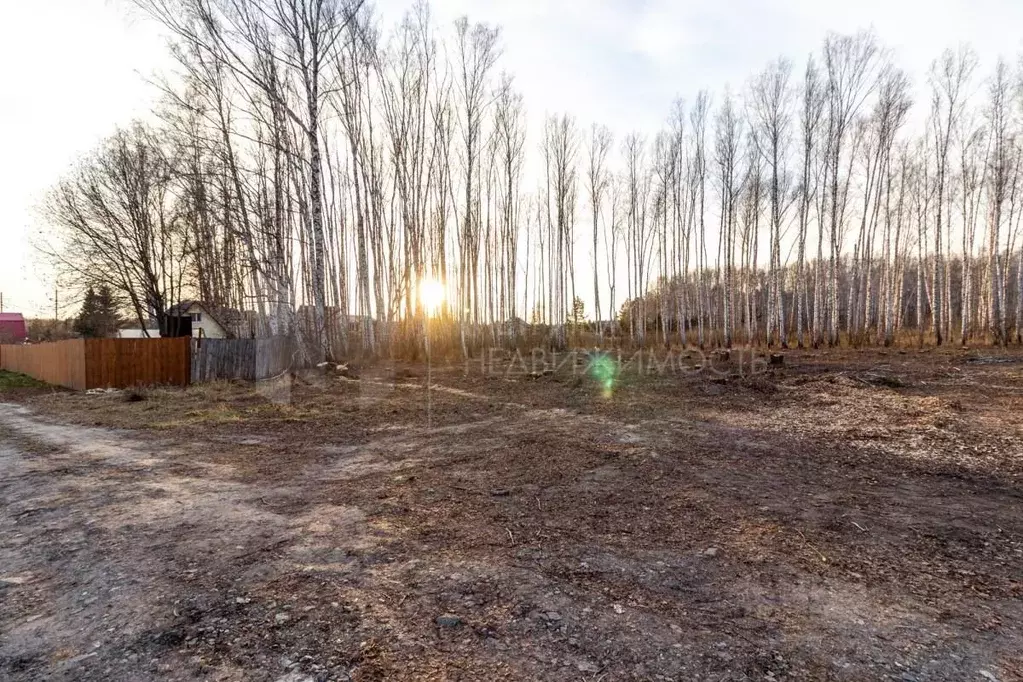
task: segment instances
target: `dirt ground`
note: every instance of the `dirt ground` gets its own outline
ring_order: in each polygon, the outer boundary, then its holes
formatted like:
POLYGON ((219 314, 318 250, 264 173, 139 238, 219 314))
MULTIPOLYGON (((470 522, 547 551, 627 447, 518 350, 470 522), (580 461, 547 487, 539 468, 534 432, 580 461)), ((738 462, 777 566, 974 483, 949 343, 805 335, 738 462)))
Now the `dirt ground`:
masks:
POLYGON ((739 374, 734 357, 711 370, 692 357, 646 371, 571 365, 538 377, 481 365, 432 369, 429 392, 425 367, 363 368, 356 379, 318 374, 248 385, 220 383, 176 390, 90 395, 29 389, 0 392, 0 678, 7 680, 627 680, 1023 680, 1023 354, 990 350, 925 351, 787 352, 784 365, 739 374))

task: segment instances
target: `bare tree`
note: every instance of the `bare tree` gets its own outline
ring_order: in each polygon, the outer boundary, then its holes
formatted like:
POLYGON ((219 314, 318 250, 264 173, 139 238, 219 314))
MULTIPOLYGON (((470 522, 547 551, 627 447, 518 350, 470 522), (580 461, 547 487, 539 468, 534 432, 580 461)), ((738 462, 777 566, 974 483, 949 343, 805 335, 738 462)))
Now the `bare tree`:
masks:
POLYGON ((510 316, 514 317, 516 300, 518 241, 521 197, 520 188, 523 169, 526 139, 525 116, 522 96, 512 90, 510 78, 504 78, 499 89, 495 119, 495 131, 499 168, 502 178, 500 246, 497 259, 500 264, 501 309, 499 319, 506 320, 510 316))
POLYGON ((556 341, 561 346, 566 345, 565 324, 571 303, 575 299, 574 280, 574 229, 578 174, 577 170, 578 140, 574 121, 566 115, 548 118, 543 150, 548 167, 548 223, 551 239, 551 309, 556 341), (552 281, 557 272, 557 282, 552 281))
POLYGON ((839 274, 837 265, 841 255, 846 199, 845 189, 848 185, 849 175, 842 176, 842 160, 853 122, 867 98, 876 86, 880 51, 875 36, 867 31, 849 36, 831 35, 826 39, 824 47, 824 60, 827 77, 828 164, 825 178, 829 195, 830 254, 829 261, 828 294, 829 344, 836 345, 839 340, 839 274))
POLYGON ((58 228, 55 240, 42 246, 54 257, 62 273, 88 287, 108 287, 121 299, 128 302, 143 330, 150 318, 156 319, 161 329, 166 329, 167 308, 179 300, 189 264, 190 235, 183 224, 175 163, 159 140, 159 134, 138 123, 106 140, 93 155, 81 162, 76 172, 58 184, 48 197, 44 212, 50 223, 58 228))
POLYGON ((482 24, 471 24, 464 17, 455 22, 458 61, 455 82, 460 96, 458 121, 462 139, 464 196, 460 254, 461 272, 460 282, 461 301, 459 307, 462 330, 463 353, 468 354, 465 335, 465 311, 469 310, 474 326, 480 322, 479 266, 481 225, 479 212, 479 186, 480 162, 483 143, 483 127, 487 111, 492 101, 488 80, 499 54, 498 43, 499 31, 482 24))
POLYGON ((611 131, 605 126, 592 124, 588 154, 587 179, 587 189, 592 211, 593 243, 593 272, 594 306, 599 337, 603 340, 603 327, 601 322, 600 283, 598 261, 599 235, 599 226, 602 202, 607 192, 610 179, 608 167, 608 157, 613 141, 611 131))
POLYGON ((731 348, 734 328, 733 271, 734 251, 738 212, 738 199, 742 190, 742 184, 739 178, 739 166, 741 138, 741 124, 734 105, 732 96, 728 92, 717 115, 715 135, 715 148, 721 206, 719 241, 719 271, 724 273, 721 285, 723 341, 726 348, 731 348))
POLYGON ((988 89, 989 98, 985 114, 990 132, 990 152, 988 156, 986 173, 989 208, 987 224, 988 233, 987 260, 989 303, 988 309, 990 328, 999 343, 1006 343, 1006 328, 1002 281, 1003 277, 1000 256, 1001 228, 1003 220, 1003 211, 1010 187, 1011 164, 1015 162, 1015 140, 1013 134, 1008 65, 1000 59, 988 89))
POLYGON ((770 346, 775 330, 781 347, 787 347, 783 284, 781 269, 781 238, 783 214, 789 192, 788 184, 790 179, 786 167, 791 134, 792 111, 794 94, 790 84, 792 64, 783 58, 771 64, 751 85, 751 110, 756 133, 752 138, 757 141, 760 154, 770 172, 769 189, 771 244, 769 271, 770 292, 767 337, 770 346))
POLYGON ((799 193, 797 252, 796 333, 798 347, 804 346, 804 322, 808 305, 808 288, 805 270, 807 233, 809 228, 811 213, 819 187, 819 173, 815 172, 816 158, 823 157, 818 148, 825 109, 825 87, 813 56, 808 59, 803 81, 800 121, 801 143, 801 161, 802 171, 800 176, 799 193))
POLYGON ((705 276, 708 254, 706 244, 705 212, 707 163, 706 144, 706 130, 709 107, 709 98, 706 92, 701 92, 696 99, 691 114, 691 124, 693 131, 693 172, 691 176, 693 200, 696 216, 693 220, 698 223, 696 251, 697 255, 697 343, 701 349, 705 346, 705 318, 709 304, 707 298, 705 276))
POLYGON ((935 259, 932 282, 933 316, 932 322, 937 345, 941 345, 951 326, 951 322, 943 305, 943 290, 950 286, 946 279, 945 260, 942 250, 944 221, 947 217, 945 210, 946 195, 948 188, 948 171, 952 134, 962 115, 967 86, 976 64, 976 58, 968 48, 961 48, 957 53, 947 49, 941 57, 932 64, 930 78, 932 89, 932 100, 931 125, 935 157, 935 225, 934 229, 935 259))

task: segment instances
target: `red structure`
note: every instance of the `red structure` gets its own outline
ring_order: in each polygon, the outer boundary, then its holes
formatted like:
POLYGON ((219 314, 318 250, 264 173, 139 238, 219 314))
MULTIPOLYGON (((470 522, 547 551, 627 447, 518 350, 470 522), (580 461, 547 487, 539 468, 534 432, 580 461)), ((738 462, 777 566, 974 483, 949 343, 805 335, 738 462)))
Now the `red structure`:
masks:
POLYGON ((17 344, 24 343, 27 338, 27 326, 24 317, 19 313, 0 313, 0 343, 13 343, 17 344))

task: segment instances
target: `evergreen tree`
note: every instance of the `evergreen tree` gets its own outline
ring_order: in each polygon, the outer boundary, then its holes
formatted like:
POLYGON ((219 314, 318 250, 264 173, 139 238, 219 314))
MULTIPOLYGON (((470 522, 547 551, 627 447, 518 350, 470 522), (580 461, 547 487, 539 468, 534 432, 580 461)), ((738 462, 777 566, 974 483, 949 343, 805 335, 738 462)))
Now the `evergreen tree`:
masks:
POLYGON ((74 324, 74 332, 86 338, 102 338, 115 336, 120 324, 120 319, 111 289, 105 285, 96 290, 89 286, 86 293, 81 310, 74 324))

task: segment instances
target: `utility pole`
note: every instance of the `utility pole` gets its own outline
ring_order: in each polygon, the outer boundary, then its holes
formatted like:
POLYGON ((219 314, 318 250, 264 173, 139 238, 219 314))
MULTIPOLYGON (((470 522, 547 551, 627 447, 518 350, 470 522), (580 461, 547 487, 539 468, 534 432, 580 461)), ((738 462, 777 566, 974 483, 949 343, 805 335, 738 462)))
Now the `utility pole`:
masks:
POLYGON ((59 321, 58 302, 58 289, 55 285, 54 303, 54 307, 55 313, 54 321, 55 323, 59 321))

